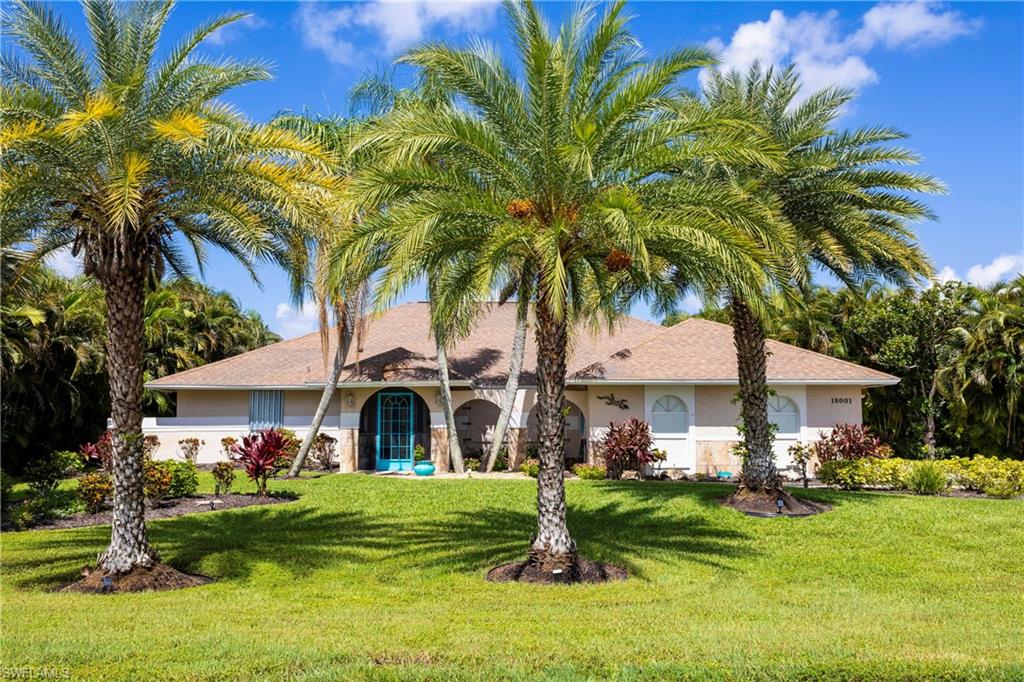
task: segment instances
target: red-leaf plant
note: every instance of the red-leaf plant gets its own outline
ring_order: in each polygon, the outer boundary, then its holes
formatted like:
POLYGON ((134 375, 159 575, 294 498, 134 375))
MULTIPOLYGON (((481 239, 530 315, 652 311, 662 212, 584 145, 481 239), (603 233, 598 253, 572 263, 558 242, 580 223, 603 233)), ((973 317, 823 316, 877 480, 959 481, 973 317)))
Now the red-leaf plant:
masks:
POLYGON ((610 423, 609 428, 600 445, 600 450, 605 458, 609 477, 618 479, 624 470, 636 470, 641 472, 645 466, 659 459, 658 454, 653 448, 653 441, 650 426, 647 422, 636 418, 631 418, 621 423, 610 423))
POLYGON ((838 460, 854 460, 872 457, 886 457, 889 451, 876 436, 872 434, 869 428, 858 424, 836 424, 830 434, 819 432, 820 440, 813 446, 819 462, 838 460))
POLYGON ((87 462, 100 465, 105 472, 111 472, 113 468, 113 450, 112 433, 108 430, 103 433, 95 443, 86 443, 81 446, 79 452, 84 457, 87 462))
POLYGON ((257 484, 257 495, 266 497, 267 493, 267 479, 275 472, 275 463, 287 445, 285 438, 280 432, 273 430, 266 430, 259 433, 243 437, 241 444, 235 444, 229 447, 233 455, 232 459, 241 463, 248 477, 257 484))

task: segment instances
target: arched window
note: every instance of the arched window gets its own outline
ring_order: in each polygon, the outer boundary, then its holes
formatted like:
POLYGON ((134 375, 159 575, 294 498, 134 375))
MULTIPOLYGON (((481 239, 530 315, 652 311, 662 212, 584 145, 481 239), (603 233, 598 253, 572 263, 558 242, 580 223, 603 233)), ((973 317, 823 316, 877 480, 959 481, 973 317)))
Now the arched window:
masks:
POLYGON ((688 412, 685 403, 675 395, 664 395, 657 400, 652 407, 651 420, 651 425, 653 433, 683 433, 688 431, 688 412))
POLYGON ((778 434, 792 434, 799 433, 800 429, 800 420, 798 408, 794 402, 788 398, 776 395, 771 395, 768 400, 768 417, 770 422, 776 425, 778 434))

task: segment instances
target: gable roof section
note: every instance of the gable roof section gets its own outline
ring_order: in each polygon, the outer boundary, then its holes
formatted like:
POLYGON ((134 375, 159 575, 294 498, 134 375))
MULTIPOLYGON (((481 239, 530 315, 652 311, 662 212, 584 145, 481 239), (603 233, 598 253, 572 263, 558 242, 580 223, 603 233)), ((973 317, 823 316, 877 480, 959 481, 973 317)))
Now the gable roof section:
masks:
MULTIPOLYGON (((582 330, 576 333, 567 375, 570 382, 680 382, 735 383, 737 374, 730 326, 693 318, 669 328, 628 316, 610 333, 595 334, 582 330)), ((367 322, 359 349, 344 368, 339 383, 435 383, 438 379, 436 349, 429 330, 429 308, 427 303, 409 303, 392 308, 367 322)), ((153 389, 212 388, 322 388, 327 374, 318 333, 312 333, 152 381, 146 385, 153 389)), ((515 305, 491 306, 468 337, 449 353, 450 378, 454 385, 502 386, 506 379, 515 321, 515 305)), ((770 341, 769 381, 876 385, 895 383, 896 377, 775 341, 770 341)), ((536 348, 532 332, 527 338, 521 384, 529 386, 535 383, 536 348)), ((332 358, 336 346, 333 330, 327 358, 332 358)))

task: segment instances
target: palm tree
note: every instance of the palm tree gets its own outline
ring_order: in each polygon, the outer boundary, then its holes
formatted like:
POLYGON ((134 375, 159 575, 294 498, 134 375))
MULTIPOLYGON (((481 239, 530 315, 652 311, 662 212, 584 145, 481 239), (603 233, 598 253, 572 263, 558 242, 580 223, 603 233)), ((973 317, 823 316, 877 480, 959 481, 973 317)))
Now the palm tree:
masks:
POLYGON ((577 580, 577 550, 565 521, 563 411, 568 345, 577 325, 594 319, 611 325, 635 296, 660 294, 660 275, 671 272, 696 287, 729 285, 753 295, 764 286, 763 253, 737 222, 761 219, 762 210, 736 191, 718 181, 669 177, 675 171, 698 159, 768 158, 730 125, 691 107, 680 112, 675 94, 680 76, 714 61, 704 48, 675 50, 656 60, 645 61, 617 2, 595 21, 593 6, 580 6, 556 34, 549 29, 532 2, 505 3, 521 76, 505 65, 490 47, 461 50, 429 43, 402 58, 446 90, 450 104, 404 107, 393 112, 367 131, 360 144, 376 148, 380 166, 354 178, 354 189, 365 203, 388 209, 359 228, 339 251, 336 265, 342 272, 358 262, 368 269, 380 266, 377 306, 385 305, 423 273, 435 274, 432 323, 442 343, 462 332, 466 317, 457 313, 470 301, 483 301, 529 272, 526 287, 535 322, 539 451, 538 516, 524 577, 577 580))
MULTIPOLYGON (((824 270, 852 286, 871 277, 905 286, 930 273, 930 266, 906 222, 933 217, 927 206, 904 195, 908 192, 938 193, 945 188, 934 178, 893 168, 918 163, 917 155, 892 143, 906 136, 893 128, 877 127, 838 132, 833 128, 844 107, 853 99, 853 91, 828 87, 799 102, 800 79, 792 68, 779 72, 754 65, 745 76, 737 72, 712 74, 702 91, 705 102, 721 116, 734 115, 759 124, 783 153, 785 161, 776 169, 740 163, 720 169, 723 174, 763 199, 796 231, 794 244, 764 244, 789 262, 786 278, 777 280, 777 285, 807 287, 812 269, 824 270)), ((730 291, 729 299, 737 358, 745 456, 739 495, 762 495, 771 506, 783 494, 773 455, 773 435, 767 412, 768 386, 764 322, 751 309, 749 299, 730 291)))
POLYGON ((99 559, 102 570, 121 574, 159 561, 144 527, 141 426, 144 292, 147 282, 162 275, 165 264, 180 274, 188 270, 182 247, 191 248, 201 266, 207 246, 221 247, 252 271, 257 259, 293 265, 305 255, 304 229, 311 221, 321 193, 336 189, 328 167, 332 158, 315 144, 282 130, 248 123, 216 98, 239 85, 271 77, 261 62, 203 62, 192 53, 212 32, 243 17, 237 13, 212 20, 186 36, 161 62, 155 59, 156 46, 173 5, 172 0, 124 5, 105 0, 85 0, 83 7, 91 39, 91 52, 81 49, 59 16, 42 5, 16 0, 5 9, 3 31, 27 56, 26 61, 9 52, 3 54, 0 112, 4 120, 2 163, 3 200, 0 204, 4 243, 15 243, 20 236, 31 239, 39 255, 70 245, 83 258, 85 274, 96 278, 104 290, 107 312, 107 352, 115 453, 113 526, 110 544, 99 559))
POLYGON ((976 300, 963 324, 952 330, 954 351, 951 361, 939 371, 939 387, 951 404, 954 417, 971 442, 991 452, 1011 456, 1020 452, 1024 441, 1024 419, 1021 415, 1024 402, 1024 275, 1019 275, 1010 282, 1000 283, 976 292, 976 300))
MULTIPOLYGON (((337 387, 350 350, 359 330, 366 296, 366 282, 359 282, 347 287, 334 286, 329 278, 330 254, 335 243, 359 218, 342 194, 329 197, 330 203, 325 212, 331 217, 315 228, 314 236, 315 240, 311 292, 319 311, 319 325, 324 364, 327 368, 329 348, 329 317, 333 314, 336 329, 335 352, 329 367, 324 389, 312 420, 286 477, 298 476, 319 432, 337 387)), ((338 117, 322 117, 306 114, 285 113, 276 117, 271 125, 315 141, 323 148, 332 152, 335 158, 332 170, 343 187, 359 163, 365 163, 371 155, 368 151, 354 156, 350 152, 354 136, 362 122, 338 117)))

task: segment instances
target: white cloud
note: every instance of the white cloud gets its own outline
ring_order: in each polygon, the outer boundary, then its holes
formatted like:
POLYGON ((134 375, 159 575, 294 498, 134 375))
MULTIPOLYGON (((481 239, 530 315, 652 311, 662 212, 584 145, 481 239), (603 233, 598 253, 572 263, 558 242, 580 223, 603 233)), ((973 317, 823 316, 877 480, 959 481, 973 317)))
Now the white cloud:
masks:
POLYGON ((222 46, 240 39, 246 32, 265 28, 270 25, 268 21, 256 14, 249 14, 234 22, 215 31, 206 38, 204 44, 215 46, 222 46))
POLYGON ((80 256, 76 257, 72 255, 70 246, 66 246, 47 255, 44 260, 45 264, 63 276, 68 277, 74 277, 82 274, 82 261, 80 256))
POLYGON ((981 22, 964 18, 958 11, 944 11, 937 3, 916 2, 912 3, 882 3, 874 6, 862 16, 861 27, 854 33, 844 36, 839 25, 839 13, 834 10, 821 13, 805 12, 790 17, 781 10, 772 10, 767 20, 750 22, 740 25, 727 43, 717 37, 709 41, 709 46, 720 54, 721 68, 745 70, 756 61, 766 65, 784 66, 792 64, 799 69, 804 85, 804 96, 818 89, 832 85, 860 88, 877 82, 880 76, 865 61, 864 55, 879 45, 889 49, 934 46, 977 30, 981 22))
POLYGON ((318 312, 315 305, 308 303, 304 304, 298 309, 287 303, 279 303, 276 308, 275 317, 277 321, 278 332, 285 338, 291 338, 311 333, 318 329, 318 312))
POLYGON ((1024 272, 1024 253, 1019 254, 1003 254, 995 258, 991 263, 974 265, 968 270, 967 280, 979 286, 987 286, 1024 272))
MULTIPOLYGON (((997 256, 990 263, 973 265, 968 269, 965 281, 978 286, 987 287, 997 282, 1006 280, 1024 272, 1024 253, 1013 254, 1009 253, 997 256)), ((940 282, 952 281, 961 279, 952 267, 947 266, 940 270, 935 279, 940 282)))
POLYGON ((980 28, 982 22, 977 19, 967 19, 956 11, 941 11, 938 4, 925 2, 880 3, 865 13, 862 19, 862 27, 850 39, 850 44, 867 50, 879 44, 889 49, 903 47, 916 48, 942 44, 960 36, 969 34, 980 28))
POLYGON ((370 2, 339 6, 334 6, 316 2, 303 2, 296 14, 296 20, 305 46, 322 52, 330 62, 341 65, 351 65, 362 57, 362 52, 367 51, 372 56, 390 56, 424 39, 432 29, 439 27, 450 33, 455 33, 486 29, 492 22, 499 5, 492 0, 466 0, 453 2, 433 0, 375 0, 370 2), (373 45, 367 50, 356 47, 355 40, 358 36, 361 45, 368 41, 373 45))

